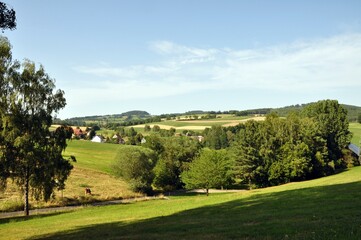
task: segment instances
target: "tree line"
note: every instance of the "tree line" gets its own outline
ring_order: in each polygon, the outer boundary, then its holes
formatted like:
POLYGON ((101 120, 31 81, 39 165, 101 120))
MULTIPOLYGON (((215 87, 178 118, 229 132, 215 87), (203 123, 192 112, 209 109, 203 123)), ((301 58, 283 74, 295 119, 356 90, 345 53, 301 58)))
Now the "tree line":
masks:
POLYGON ((154 188, 165 191, 169 191, 177 189, 198 187, 208 189, 212 187, 228 187, 233 186, 237 183, 252 188, 272 186, 294 181, 298 181, 326 176, 355 165, 359 165, 358 161, 347 148, 352 136, 348 129, 347 111, 335 100, 324 100, 307 106, 300 112, 294 112, 285 117, 280 117, 273 113, 269 114, 264 121, 257 121, 251 120, 233 127, 214 126, 203 131, 204 141, 200 142, 196 139, 184 136, 172 137, 161 137, 157 132, 145 137, 147 143, 133 148, 120 149, 114 164, 114 169, 118 169, 117 174, 132 182, 133 190, 149 192, 154 188), (147 162, 145 171, 138 171, 143 162, 147 162), (131 178, 125 171, 132 171, 135 169, 131 178), (136 156, 131 152, 135 150, 140 153, 136 156), (141 175, 146 171, 147 177, 141 175))

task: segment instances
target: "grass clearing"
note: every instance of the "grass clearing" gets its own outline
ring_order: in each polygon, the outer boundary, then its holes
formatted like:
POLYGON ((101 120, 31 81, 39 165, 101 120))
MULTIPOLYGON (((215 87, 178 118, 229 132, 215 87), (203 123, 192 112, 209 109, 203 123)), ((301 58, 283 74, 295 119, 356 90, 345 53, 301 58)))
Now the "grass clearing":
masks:
POLYGON ((350 123, 349 126, 350 131, 353 133, 353 137, 351 141, 354 144, 358 146, 360 146, 361 144, 361 124, 359 123, 350 123))
POLYGON ((201 194, 195 194, 171 197, 167 200, 159 200, 101 207, 91 207, 71 212, 56 213, 36 216, 5 219, 0 219, 0 239, 168 239, 361 239, 361 190, 361 167, 356 167, 342 173, 321 179, 303 182, 287 184, 281 186, 245 192, 212 194, 208 197, 201 194))
POLYGON ((90 169, 96 171, 100 171, 106 173, 111 174, 111 164, 115 156, 118 149, 123 146, 116 144, 94 143, 89 141, 81 140, 71 140, 73 141, 68 141, 68 145, 64 153, 64 156, 67 157, 71 155, 75 156, 77 160, 73 165, 82 168, 90 169))

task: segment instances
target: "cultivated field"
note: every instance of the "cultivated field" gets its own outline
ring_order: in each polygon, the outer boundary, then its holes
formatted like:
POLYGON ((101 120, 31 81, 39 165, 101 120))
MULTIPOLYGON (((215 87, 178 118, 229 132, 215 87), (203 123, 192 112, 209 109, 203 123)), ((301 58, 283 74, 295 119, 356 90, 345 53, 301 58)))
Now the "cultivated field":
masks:
POLYGON ((202 194, 194 194, 179 196, 170 196, 168 200, 156 200, 145 202, 98 207, 86 207, 77 211, 51 213, 28 218, 20 217, 0 220, 0 239, 361 239, 361 190, 361 167, 356 167, 342 173, 320 179, 303 182, 286 184, 281 186, 236 193, 228 193, 212 194, 208 197, 202 194))
POLYGON ((185 130, 201 131, 207 128, 211 128, 212 126, 219 125, 225 127, 238 125, 239 123, 243 123, 249 120, 253 120, 260 121, 265 119, 265 117, 236 117, 231 115, 223 114, 218 116, 220 117, 213 119, 209 119, 203 120, 202 119, 196 120, 181 120, 183 121, 175 120, 168 120, 160 122, 157 122, 149 124, 144 124, 131 126, 138 131, 142 131, 146 125, 149 125, 152 129, 154 125, 158 125, 162 129, 168 130, 172 128, 176 129, 178 132, 185 130))

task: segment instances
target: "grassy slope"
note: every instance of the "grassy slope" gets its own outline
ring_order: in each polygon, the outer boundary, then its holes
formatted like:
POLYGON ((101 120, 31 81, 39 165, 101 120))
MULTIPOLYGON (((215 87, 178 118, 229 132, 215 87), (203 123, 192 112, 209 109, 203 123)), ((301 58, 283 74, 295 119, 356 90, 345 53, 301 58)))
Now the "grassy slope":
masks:
MULTIPOLYGON (((93 143, 89 141, 73 140, 68 143, 68 147, 64 153, 65 157, 72 155, 76 156, 77 162, 73 163, 74 167, 66 183, 66 188, 63 192, 57 191, 55 193, 57 197, 56 200, 47 203, 31 201, 31 206, 38 207, 60 205, 72 202, 100 201, 104 200, 133 197, 141 195, 128 190, 127 184, 123 180, 118 179, 111 175, 111 164, 115 156, 117 150, 123 146, 112 144, 105 144, 93 143), (84 197, 84 187, 90 187, 92 191, 93 195, 84 197), (61 196, 65 197, 62 200, 61 196)), ((22 196, 15 185, 9 181, 8 187, 4 193, 0 193, 0 211, 6 211, 9 209, 21 209, 22 205, 22 196)))
POLYGON ((353 137, 351 141, 352 143, 357 145, 360 146, 361 142, 360 143, 361 139, 361 124, 359 123, 350 123, 349 128, 352 133, 353 133, 353 137))
POLYGON ((168 200, 157 200, 132 204, 85 208, 77 211, 35 216, 28 218, 17 218, 0 220, 0 239, 145 239, 281 239, 361 239, 361 229, 361 167, 357 167, 337 175, 305 182, 287 184, 282 186, 256 190, 248 192, 225 194, 212 194, 208 197, 201 195, 193 195, 172 197, 168 200))
POLYGON ((88 141, 77 140, 73 140, 68 142, 68 146, 64 154, 65 157, 72 155, 76 156, 77 162, 73 164, 76 167, 90 169, 107 173, 111 173, 111 169, 110 167, 111 163, 115 156, 118 149, 122 147, 121 145, 111 144, 105 144, 95 143, 88 141))

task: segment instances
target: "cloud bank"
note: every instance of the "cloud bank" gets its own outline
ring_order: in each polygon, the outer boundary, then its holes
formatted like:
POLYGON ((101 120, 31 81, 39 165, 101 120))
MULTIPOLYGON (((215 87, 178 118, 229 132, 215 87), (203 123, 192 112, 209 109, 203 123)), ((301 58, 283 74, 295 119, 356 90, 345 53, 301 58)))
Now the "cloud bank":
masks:
MULTIPOLYGON (((145 99, 170 96, 212 90, 220 91, 225 90, 248 90, 297 92, 304 91, 316 93, 325 90, 337 91, 338 88, 361 88, 361 34, 355 33, 308 41, 299 41, 288 44, 255 49, 205 48, 181 45, 170 41, 157 41, 150 44, 148 49, 159 56, 152 65, 113 66, 102 64, 98 66, 78 66, 74 68, 78 73, 83 74, 98 83, 86 89, 86 95, 95 94, 106 100, 118 100, 145 99)), ((78 99, 86 97, 79 94, 78 99)))

